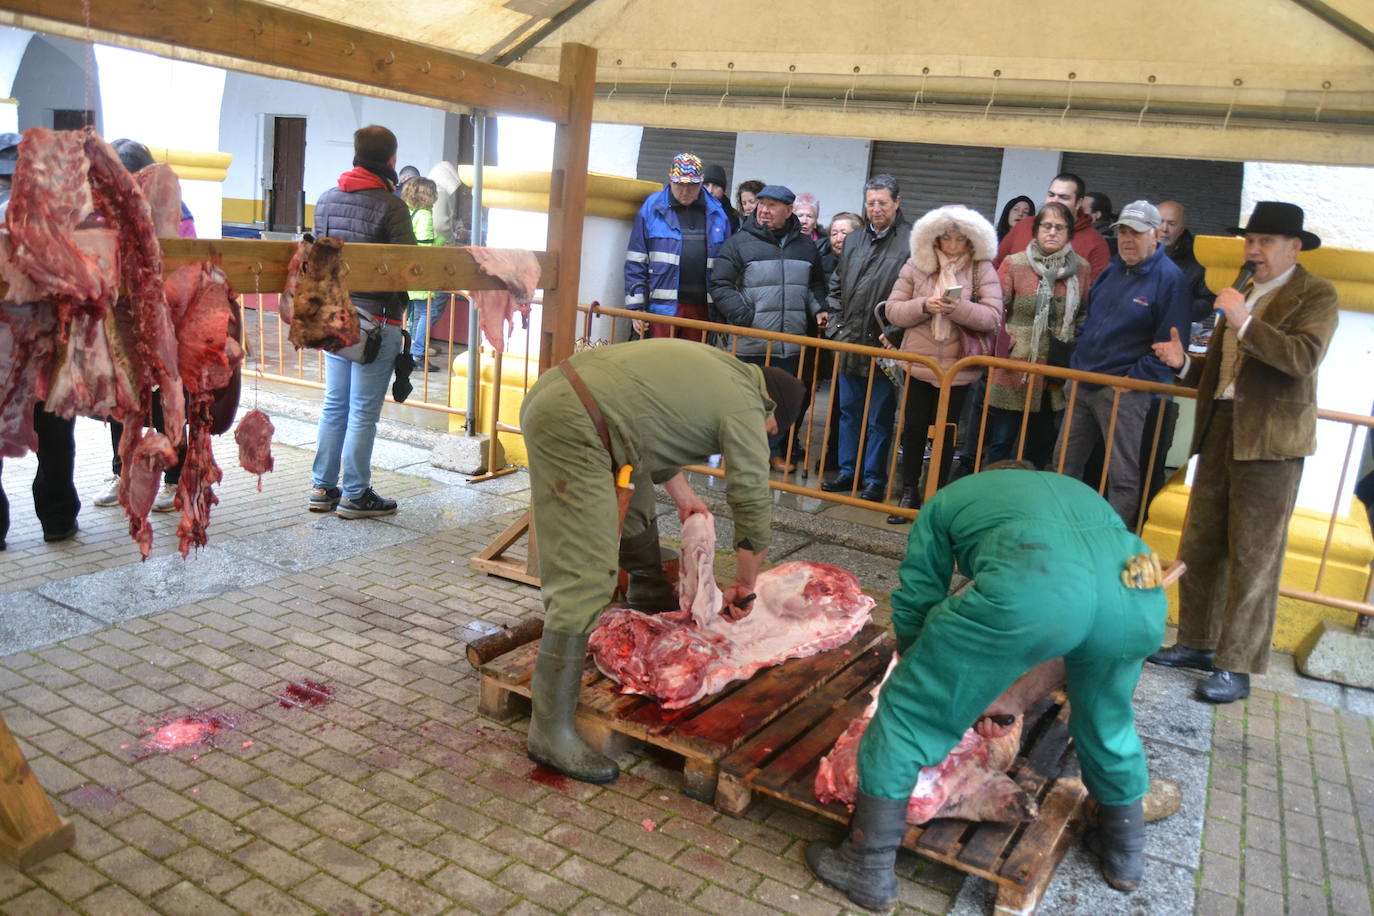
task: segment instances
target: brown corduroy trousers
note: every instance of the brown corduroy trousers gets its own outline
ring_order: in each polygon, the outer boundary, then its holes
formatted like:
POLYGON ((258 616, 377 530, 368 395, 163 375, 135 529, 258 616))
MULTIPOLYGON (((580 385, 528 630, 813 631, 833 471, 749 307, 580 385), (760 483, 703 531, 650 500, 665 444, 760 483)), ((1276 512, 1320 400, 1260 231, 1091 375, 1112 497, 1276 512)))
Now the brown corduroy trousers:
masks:
POLYGON ((1233 672, 1261 674, 1267 671, 1288 531, 1304 462, 1303 458, 1239 461, 1232 458, 1232 424, 1234 403, 1218 400, 1202 444, 1180 554, 1188 569, 1180 582, 1180 617, 1178 642, 1185 647, 1216 652, 1215 667, 1233 672))

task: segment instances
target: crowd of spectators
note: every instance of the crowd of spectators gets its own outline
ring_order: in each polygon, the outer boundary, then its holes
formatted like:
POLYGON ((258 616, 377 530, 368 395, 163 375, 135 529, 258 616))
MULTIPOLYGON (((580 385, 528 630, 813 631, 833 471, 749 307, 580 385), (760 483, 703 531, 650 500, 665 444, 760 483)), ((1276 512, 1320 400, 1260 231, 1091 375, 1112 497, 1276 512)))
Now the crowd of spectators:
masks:
MULTIPOLYGON (((956 203, 913 215, 903 211, 900 183, 891 175, 874 175, 863 184, 861 213, 839 210, 826 221, 817 195, 762 180, 741 181, 731 200, 725 167, 685 152, 673 158, 666 187, 646 200, 633 227, 624 273, 627 308, 742 327, 892 349, 905 355, 876 372, 872 356, 847 352, 820 360, 794 343, 635 322, 640 336, 684 335, 732 349, 741 360, 777 365, 804 378, 809 392, 835 368, 822 453, 825 461, 821 488, 909 509, 920 507, 923 474, 935 474, 942 484, 970 468, 980 440, 984 462, 1021 456, 1042 468, 1064 461, 1064 470, 1097 485, 1103 453, 1108 454, 1107 498, 1132 528, 1142 499, 1142 438, 1151 429, 1158 396, 1080 382, 1067 385, 1033 371, 967 369, 946 380, 945 372, 965 356, 982 355, 1156 382, 1173 379, 1151 348, 1175 332, 1188 339, 1193 322, 1210 322, 1214 297, 1194 256, 1183 204, 1137 200, 1116 211, 1108 194, 1088 190, 1080 176, 1065 172, 1051 179, 1040 208, 1025 194, 1006 201, 994 225, 986 215, 956 203), (933 429, 942 386, 949 391, 946 430, 933 429), (925 470, 935 435, 943 438, 940 466, 925 470)), ((786 430, 773 439, 772 469, 785 474, 797 471, 810 427, 803 416, 791 441, 786 430)), ((887 521, 899 525, 909 518, 896 512, 887 521)))

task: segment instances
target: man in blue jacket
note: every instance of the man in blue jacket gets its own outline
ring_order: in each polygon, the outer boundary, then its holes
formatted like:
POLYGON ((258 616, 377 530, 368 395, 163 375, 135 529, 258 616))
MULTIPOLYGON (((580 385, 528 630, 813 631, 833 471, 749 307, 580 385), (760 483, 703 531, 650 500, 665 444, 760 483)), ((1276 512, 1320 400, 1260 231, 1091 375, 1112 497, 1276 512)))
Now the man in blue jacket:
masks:
MULTIPOLYGON (((1148 201, 1139 200, 1125 206, 1113 228, 1117 229, 1118 253, 1093 283, 1087 302, 1087 318, 1071 359, 1072 369, 1171 384, 1173 372, 1154 353, 1152 344, 1169 340, 1172 328, 1186 338, 1190 328, 1192 301, 1186 278, 1159 244, 1160 211, 1148 201)), ((1120 390, 1086 383, 1074 383, 1077 389, 1073 410, 1065 419, 1055 451, 1064 453, 1063 473, 1082 478, 1087 460, 1112 429, 1106 498, 1130 529, 1135 530, 1140 498, 1140 446, 1152 395, 1146 391, 1120 390), (1114 401, 1117 413, 1112 426, 1114 401)))
MULTIPOLYGON (((712 262, 730 232, 728 217, 720 203, 711 195, 701 193, 704 174, 702 160, 692 153, 679 153, 673 160, 665 188, 648 197, 636 216, 627 248, 625 270, 625 304, 628 309, 646 310, 654 314, 707 321, 712 262)), ((643 337, 677 336, 700 341, 705 339, 702 332, 675 333, 671 325, 637 321, 634 328, 643 337)))

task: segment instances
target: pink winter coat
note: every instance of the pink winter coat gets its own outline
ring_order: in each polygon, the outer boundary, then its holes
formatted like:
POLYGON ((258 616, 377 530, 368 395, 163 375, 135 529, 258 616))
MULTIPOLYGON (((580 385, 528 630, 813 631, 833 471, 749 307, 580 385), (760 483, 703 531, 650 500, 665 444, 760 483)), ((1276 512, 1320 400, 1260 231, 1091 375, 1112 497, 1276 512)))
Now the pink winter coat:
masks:
MULTIPOLYGON (((965 332, 986 336, 988 342, 1002 323, 1003 300, 1000 282, 990 260, 996 249, 995 231, 980 214, 961 206, 946 206, 931 211, 915 223, 910 237, 911 257, 904 265, 886 303, 886 315, 891 324, 906 328, 899 349, 927 357, 945 369, 974 350, 965 339, 965 332), (939 236, 949 229, 958 229, 970 240, 974 261, 956 275, 963 290, 959 305, 947 316, 956 329, 943 341, 936 341, 931 333, 930 314, 925 307, 926 299, 945 293, 939 281, 939 268, 934 246, 939 236)), ((934 373, 924 363, 905 363, 912 377, 937 385, 934 373)), ((962 371, 951 382, 955 385, 968 385, 978 377, 980 369, 962 371)))
MULTIPOLYGON (((972 262, 972 269, 957 275, 964 289, 959 305, 948 315, 956 330, 943 341, 936 341, 931 335, 930 315, 925 308, 926 299, 944 292, 939 286, 939 273, 925 274, 909 259, 903 267, 887 302, 886 313, 891 323, 906 329, 899 349, 928 357, 945 369, 967 354, 963 329, 989 336, 1000 327, 1003 311, 1000 282, 989 260, 972 262), (972 275, 977 271, 979 302, 974 302, 972 275)), ((934 374, 925 364, 913 362, 906 364, 911 375, 923 381, 937 383, 934 374)), ((980 371, 973 369, 958 374, 951 384, 967 385, 976 379, 980 371)))

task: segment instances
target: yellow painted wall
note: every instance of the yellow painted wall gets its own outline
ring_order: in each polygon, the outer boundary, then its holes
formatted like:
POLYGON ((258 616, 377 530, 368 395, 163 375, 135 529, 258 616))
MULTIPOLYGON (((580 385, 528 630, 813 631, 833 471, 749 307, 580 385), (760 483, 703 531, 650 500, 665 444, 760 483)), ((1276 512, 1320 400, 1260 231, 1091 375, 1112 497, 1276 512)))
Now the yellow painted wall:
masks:
MULTIPOLYGON (((240 223, 263 222, 263 202, 260 200, 225 197, 223 201, 222 214, 223 222, 240 223)), ((306 224, 313 227, 315 204, 306 204, 306 224)))
MULTIPOLYGON (((500 422, 513 426, 519 426, 519 415, 525 392, 523 388, 527 370, 531 384, 538 375, 538 357, 530 360, 527 368, 524 357, 506 354, 502 362, 503 381, 499 410, 500 422)), ((491 409, 493 391, 494 365, 492 352, 484 345, 480 365, 477 427, 479 432, 490 434, 492 426, 491 409)), ((466 405, 468 385, 466 356, 457 359, 450 381, 450 403, 454 405, 466 405)), ((528 454, 520 434, 502 432, 498 437, 508 463, 527 466, 528 454)), ((458 435, 464 431, 464 417, 450 416, 449 431, 458 435)))
MULTIPOLYGON (((1354 508, 1349 516, 1337 519, 1321 590, 1322 594, 1362 601, 1367 597, 1371 563, 1374 559, 1374 540, 1362 505, 1352 500, 1354 508)), ((1290 588, 1313 591, 1327 532, 1327 514, 1299 507, 1290 521, 1282 584, 1290 588)), ((1185 509, 1191 488, 1183 483, 1184 470, 1180 469, 1150 505, 1150 517, 1141 536, 1160 557, 1177 557, 1185 509)), ((1273 644, 1279 651, 1294 652, 1320 621, 1329 619, 1352 625, 1357 614, 1289 598, 1280 598, 1273 644)), ((1169 590, 1170 621, 1177 624, 1178 604, 1177 587, 1169 590)))

